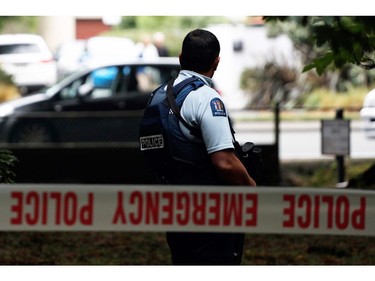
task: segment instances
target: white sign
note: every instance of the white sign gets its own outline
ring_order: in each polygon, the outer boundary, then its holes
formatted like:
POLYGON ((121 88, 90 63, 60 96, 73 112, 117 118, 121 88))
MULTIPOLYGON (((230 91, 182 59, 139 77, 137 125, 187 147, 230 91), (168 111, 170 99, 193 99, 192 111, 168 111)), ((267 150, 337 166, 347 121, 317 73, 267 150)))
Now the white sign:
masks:
POLYGON ((339 155, 341 156, 350 154, 350 120, 334 119, 336 120, 321 120, 322 145, 322 154, 328 154, 339 155))

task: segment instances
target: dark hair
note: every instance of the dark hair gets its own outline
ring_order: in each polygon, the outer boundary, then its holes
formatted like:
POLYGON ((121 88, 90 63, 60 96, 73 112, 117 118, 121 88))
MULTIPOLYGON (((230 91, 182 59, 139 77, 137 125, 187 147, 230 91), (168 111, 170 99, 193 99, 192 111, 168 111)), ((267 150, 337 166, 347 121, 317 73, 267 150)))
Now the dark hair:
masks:
POLYGON ((187 34, 183 41, 181 54, 180 59, 181 69, 190 70, 197 72, 204 72, 209 71, 213 64, 215 60, 219 55, 220 51, 220 45, 218 40, 215 35, 208 31, 200 29, 197 29, 192 31, 187 34))

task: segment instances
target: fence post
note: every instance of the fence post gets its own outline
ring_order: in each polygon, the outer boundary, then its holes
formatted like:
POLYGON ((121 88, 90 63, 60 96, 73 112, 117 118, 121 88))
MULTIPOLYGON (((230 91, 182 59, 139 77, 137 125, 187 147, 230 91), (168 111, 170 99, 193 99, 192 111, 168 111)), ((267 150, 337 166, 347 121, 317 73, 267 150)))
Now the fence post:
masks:
POLYGON ((278 101, 275 105, 274 112, 274 130, 275 140, 275 144, 277 148, 277 152, 279 152, 279 139, 280 127, 279 129, 280 121, 280 105, 278 101))
POLYGON ((277 161, 276 166, 277 167, 275 171, 278 184, 279 186, 281 181, 280 162, 279 144, 280 124, 280 104, 278 101, 275 105, 274 112, 274 131, 275 141, 274 145, 276 148, 276 157, 277 161))
MULTIPOLYGON (((338 182, 339 183, 343 183, 345 180, 345 173, 344 156, 342 155, 336 155, 337 170, 338 182)), ((343 118, 343 109, 337 109, 335 119, 340 120, 344 119, 343 118)))

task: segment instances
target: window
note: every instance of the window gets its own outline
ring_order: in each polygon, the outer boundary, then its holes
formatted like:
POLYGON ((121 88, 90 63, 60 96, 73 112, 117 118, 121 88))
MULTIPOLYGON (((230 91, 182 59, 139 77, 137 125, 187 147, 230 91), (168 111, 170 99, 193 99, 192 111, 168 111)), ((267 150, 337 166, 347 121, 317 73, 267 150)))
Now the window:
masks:
POLYGON ((75 81, 68 86, 62 89, 62 90, 60 93, 60 95, 63 100, 72 99, 76 98, 78 95, 78 90, 81 85, 83 85, 83 78, 80 79, 75 81))
POLYGON ((138 83, 139 87, 138 87, 140 92, 147 93, 151 92, 161 84, 160 74, 160 70, 158 68, 151 66, 148 66, 144 67, 137 67, 136 76, 138 83))
POLYGON ((108 67, 99 69, 92 72, 90 76, 91 82, 92 83, 94 88, 92 94, 91 93, 91 98, 98 98, 109 97, 113 95, 115 87, 117 83, 118 78, 119 70, 118 68, 113 66, 114 67, 108 67))
POLYGON ((14 44, 0 45, 0 55, 11 54, 34 53, 37 53, 41 51, 37 45, 33 44, 29 44, 25 43, 26 44, 14 44))

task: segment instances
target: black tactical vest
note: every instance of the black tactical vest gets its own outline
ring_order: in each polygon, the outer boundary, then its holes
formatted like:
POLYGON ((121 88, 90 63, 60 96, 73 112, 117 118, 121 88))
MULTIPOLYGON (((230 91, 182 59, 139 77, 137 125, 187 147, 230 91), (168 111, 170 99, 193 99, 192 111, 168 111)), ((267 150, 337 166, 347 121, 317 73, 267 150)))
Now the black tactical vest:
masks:
MULTIPOLYGON (((166 85, 163 85, 153 92, 144 113, 140 128, 140 149, 150 167, 158 174, 162 181, 171 184, 191 184, 195 185, 200 184, 221 184, 218 177, 213 170, 204 142, 193 142, 186 138, 180 127, 180 122, 186 123, 180 119, 182 117, 173 110, 167 97, 166 85)), ((176 104, 180 109, 188 94, 192 91, 204 85, 203 81, 196 77, 191 77, 181 82, 173 87, 173 93, 176 104)), ((192 134, 198 135, 200 131, 195 128, 188 127, 192 134)))

